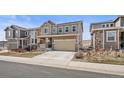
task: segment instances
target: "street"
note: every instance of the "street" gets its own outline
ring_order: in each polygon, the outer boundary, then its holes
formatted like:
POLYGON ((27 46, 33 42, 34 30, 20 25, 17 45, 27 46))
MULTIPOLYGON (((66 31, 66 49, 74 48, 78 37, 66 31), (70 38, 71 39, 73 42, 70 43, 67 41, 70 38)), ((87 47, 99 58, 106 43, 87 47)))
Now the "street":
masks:
POLYGON ((73 70, 58 68, 49 67, 43 66, 39 66, 26 64, 14 63, 10 62, 0 61, 0 78, 120 78, 123 76, 112 75, 99 73, 91 72, 83 71, 73 70))

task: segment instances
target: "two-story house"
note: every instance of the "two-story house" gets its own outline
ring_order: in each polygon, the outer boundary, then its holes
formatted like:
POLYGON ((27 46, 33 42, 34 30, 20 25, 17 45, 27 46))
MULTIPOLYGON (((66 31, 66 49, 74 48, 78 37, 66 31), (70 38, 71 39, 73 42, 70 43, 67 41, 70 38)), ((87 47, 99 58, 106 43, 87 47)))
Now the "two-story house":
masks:
POLYGON ((115 49, 124 49, 124 16, 118 16, 115 20, 102 22, 94 23, 93 22, 90 26, 90 30, 91 34, 92 45, 94 49, 112 49, 110 48, 115 49))
POLYGON ((82 44, 82 39, 83 25, 81 21, 73 22, 63 23, 59 24, 55 24, 55 23, 51 21, 48 21, 44 23, 39 27, 38 32, 38 45, 40 49, 46 49, 57 50, 72 51, 76 51, 83 46, 81 46, 82 44))
POLYGON ((21 49, 25 49, 29 47, 32 48, 33 46, 37 46, 37 39, 36 35, 37 37, 36 33, 36 29, 35 28, 33 29, 34 28, 30 29, 24 28, 19 26, 13 25, 9 26, 5 29, 6 40, 8 41, 7 44, 9 50, 15 50, 21 48, 21 49))

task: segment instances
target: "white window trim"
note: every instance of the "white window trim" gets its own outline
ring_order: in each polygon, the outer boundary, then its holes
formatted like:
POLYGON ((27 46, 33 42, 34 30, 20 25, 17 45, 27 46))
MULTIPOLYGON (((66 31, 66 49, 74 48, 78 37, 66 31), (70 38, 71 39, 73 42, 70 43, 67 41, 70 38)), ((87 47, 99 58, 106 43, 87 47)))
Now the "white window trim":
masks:
POLYGON ((52 28, 52 33, 57 33, 57 28, 55 27, 52 28), (53 31, 54 30, 56 31, 53 31))
POLYGON ((116 42, 116 31, 106 31, 106 42, 116 42), (108 40, 108 33, 110 32, 115 32, 115 36, 114 40, 108 40))
POLYGON ((45 35, 49 34, 49 29, 48 28, 44 28, 44 34, 47 34, 45 35), (47 33, 45 33, 45 29, 47 29, 47 33))
POLYGON ((70 32, 70 26, 65 26, 64 29, 64 33, 68 33, 70 32), (69 27, 68 32, 66 32, 66 27, 68 27, 68 29, 69 27))
POLYGON ((62 27, 59 27, 58 29, 58 33, 63 33, 63 28, 62 27), (61 28, 62 30, 62 32, 59 32, 59 29, 61 28))
POLYGON ((11 32, 9 30, 8 32, 8 36, 10 37, 11 36, 11 32))

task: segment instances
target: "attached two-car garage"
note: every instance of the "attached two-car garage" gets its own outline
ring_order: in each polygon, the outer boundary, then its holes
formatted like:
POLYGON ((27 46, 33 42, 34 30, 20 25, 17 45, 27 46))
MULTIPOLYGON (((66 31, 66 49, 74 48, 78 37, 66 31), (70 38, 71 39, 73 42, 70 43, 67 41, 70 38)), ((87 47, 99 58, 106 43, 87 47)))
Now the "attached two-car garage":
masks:
POLYGON ((63 51, 75 51, 76 40, 74 39, 57 39, 59 40, 54 40, 54 50, 63 51))

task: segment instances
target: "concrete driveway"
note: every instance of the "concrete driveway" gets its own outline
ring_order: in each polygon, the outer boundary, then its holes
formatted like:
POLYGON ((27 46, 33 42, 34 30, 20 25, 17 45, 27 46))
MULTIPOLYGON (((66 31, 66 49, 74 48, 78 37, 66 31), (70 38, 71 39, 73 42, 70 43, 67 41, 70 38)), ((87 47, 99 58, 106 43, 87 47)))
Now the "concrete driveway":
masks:
POLYGON ((36 59, 38 63, 39 62, 52 64, 56 65, 54 64, 60 65, 64 65, 64 66, 68 64, 68 63, 73 57, 75 53, 76 52, 71 52, 57 51, 49 51, 45 53, 34 57, 30 60, 35 60, 36 62, 36 59))

